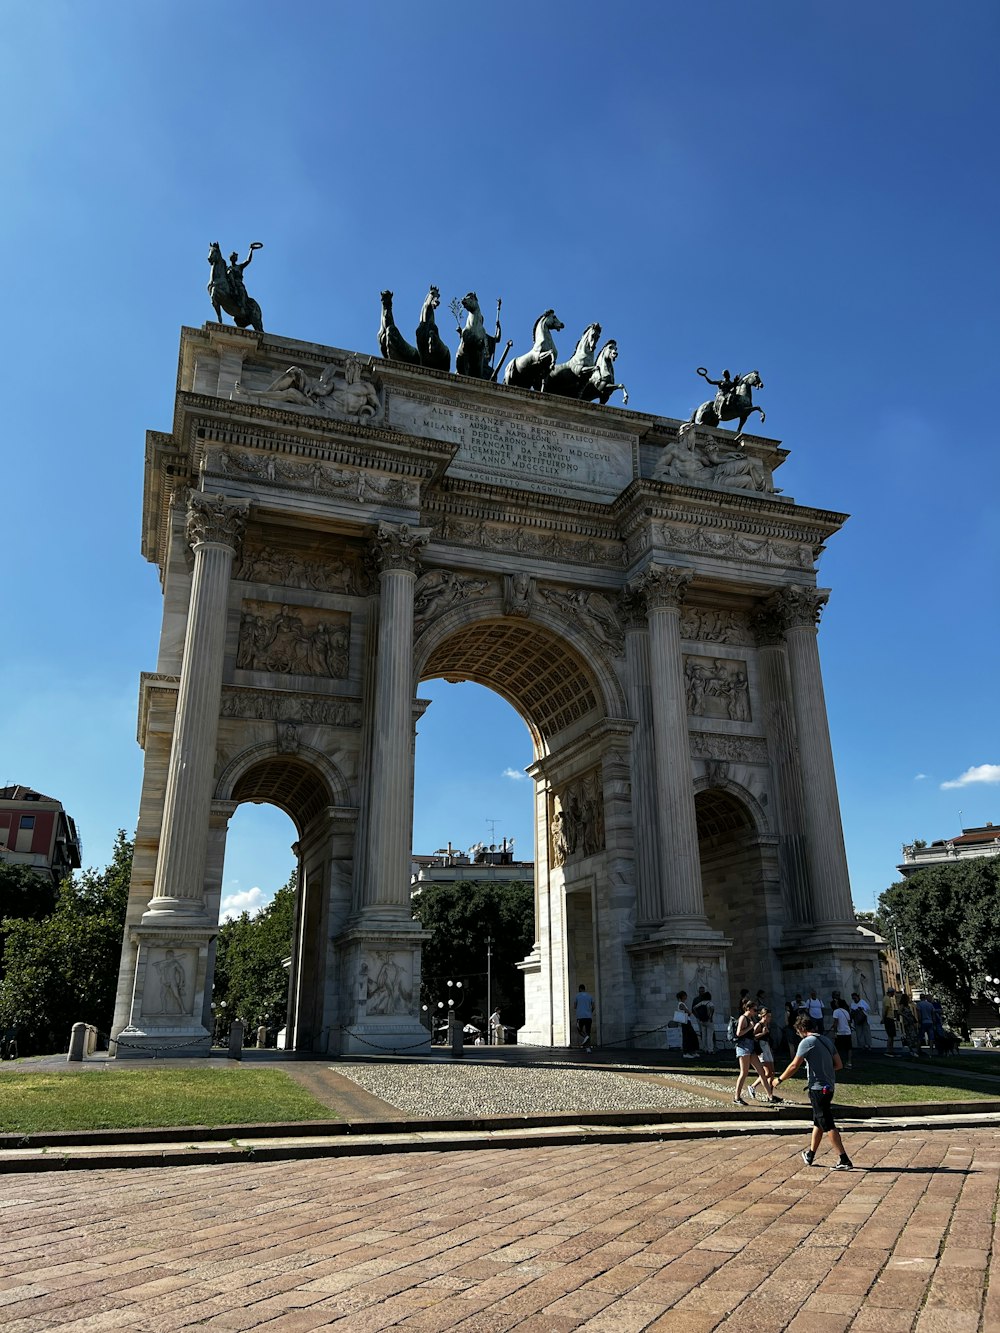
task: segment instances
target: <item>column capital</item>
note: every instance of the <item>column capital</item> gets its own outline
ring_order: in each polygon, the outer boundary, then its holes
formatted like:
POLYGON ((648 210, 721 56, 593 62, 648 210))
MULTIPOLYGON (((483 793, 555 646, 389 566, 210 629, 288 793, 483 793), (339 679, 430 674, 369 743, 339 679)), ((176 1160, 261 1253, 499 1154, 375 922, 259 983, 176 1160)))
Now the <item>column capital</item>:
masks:
POLYGON ((396 570, 415 573, 420 552, 427 544, 430 535, 428 529, 414 528, 405 523, 395 524, 380 522, 372 540, 371 553, 378 574, 396 570))
POLYGON ((186 535, 189 545, 194 549, 203 544, 216 544, 230 547, 235 553, 241 545, 249 513, 249 501, 228 501, 225 496, 192 490, 188 493, 187 506, 186 535))
POLYGON ((681 610, 693 574, 690 570, 674 566, 651 564, 628 585, 629 594, 643 598, 648 611, 660 609, 681 610))
POLYGON ((773 593, 764 604, 764 610, 770 612, 779 618, 785 631, 792 629, 818 626, 822 611, 829 597, 829 590, 797 585, 789 585, 773 593))

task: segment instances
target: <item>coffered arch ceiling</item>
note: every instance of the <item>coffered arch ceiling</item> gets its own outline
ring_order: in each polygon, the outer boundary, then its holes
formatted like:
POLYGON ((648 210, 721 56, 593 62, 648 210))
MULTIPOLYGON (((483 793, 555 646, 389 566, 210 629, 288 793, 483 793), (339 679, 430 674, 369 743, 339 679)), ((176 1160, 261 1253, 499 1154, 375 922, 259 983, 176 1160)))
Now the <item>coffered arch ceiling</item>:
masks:
POLYGON ((530 727, 538 754, 546 752, 552 739, 559 734, 579 730, 603 717, 606 711, 597 677, 583 657, 554 633, 524 621, 486 620, 459 628, 433 648, 420 670, 420 679, 443 678, 451 682, 470 681, 493 690, 510 703, 530 727))
POLYGON ((231 799, 237 803, 249 802, 273 804, 286 813, 295 824, 300 838, 312 819, 331 803, 331 796, 322 778, 313 767, 288 754, 261 759, 239 777, 232 788, 231 799))

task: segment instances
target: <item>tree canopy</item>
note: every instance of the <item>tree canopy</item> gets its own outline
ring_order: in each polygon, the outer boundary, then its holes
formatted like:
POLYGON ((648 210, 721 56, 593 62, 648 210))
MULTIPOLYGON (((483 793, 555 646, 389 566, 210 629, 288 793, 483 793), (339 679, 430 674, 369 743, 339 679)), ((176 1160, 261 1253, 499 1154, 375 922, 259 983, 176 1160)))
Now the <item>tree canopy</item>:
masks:
POLYGON ((515 965, 530 951, 534 937, 534 887, 531 881, 477 881, 423 885, 413 900, 413 912, 424 928, 432 931, 432 938, 425 943, 422 956, 422 1004, 433 1006, 447 998, 447 980, 462 981, 469 994, 462 1009, 466 1021, 475 1012, 487 1015, 487 939, 492 937, 492 1004, 499 1005, 505 1024, 516 1025, 523 1021, 523 981, 515 965))
POLYGON ((960 1024, 978 996, 984 992, 986 976, 1000 976, 1000 858, 977 858, 925 867, 887 889, 879 899, 879 918, 898 929, 909 963, 923 970, 932 989, 937 992, 951 1021, 960 1024))
POLYGON ((57 888, 50 912, 40 919, 30 916, 7 916, 0 925, 5 936, 3 980, 0 984, 0 1027, 17 1029, 20 1051, 53 1052, 67 1049, 72 1025, 80 1020, 94 1024, 102 1034, 109 1032, 112 1021, 134 843, 119 829, 110 864, 102 871, 88 869, 78 877, 70 876, 57 888))

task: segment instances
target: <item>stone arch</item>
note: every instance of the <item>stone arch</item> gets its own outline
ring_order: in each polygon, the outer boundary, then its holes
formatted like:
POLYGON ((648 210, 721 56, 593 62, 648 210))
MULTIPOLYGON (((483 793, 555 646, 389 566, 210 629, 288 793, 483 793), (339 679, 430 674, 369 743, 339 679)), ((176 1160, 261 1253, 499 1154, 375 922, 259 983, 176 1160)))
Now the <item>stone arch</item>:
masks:
POLYGON ((547 607, 535 605, 530 617, 505 616, 497 598, 452 608, 434 621, 416 641, 414 657, 415 682, 437 675, 450 680, 467 679, 496 691, 522 716, 531 733, 537 758, 547 754, 554 739, 607 718, 628 717, 625 695, 610 656, 601 645, 547 607))
POLYGON ((313 819, 329 806, 346 806, 350 805, 348 785, 339 768, 327 756, 309 747, 299 746, 294 752, 283 751, 276 742, 252 745, 238 754, 227 765, 216 782, 214 800, 238 804, 244 801, 268 802, 283 810, 294 821, 300 837, 313 819))
POLYGON ((733 1002, 741 988, 763 989, 770 1000, 778 1002, 782 968, 776 950, 781 941, 782 909, 780 883, 769 824, 762 806, 745 787, 720 774, 697 780, 694 799, 705 912, 710 926, 732 941, 727 963, 733 1002))

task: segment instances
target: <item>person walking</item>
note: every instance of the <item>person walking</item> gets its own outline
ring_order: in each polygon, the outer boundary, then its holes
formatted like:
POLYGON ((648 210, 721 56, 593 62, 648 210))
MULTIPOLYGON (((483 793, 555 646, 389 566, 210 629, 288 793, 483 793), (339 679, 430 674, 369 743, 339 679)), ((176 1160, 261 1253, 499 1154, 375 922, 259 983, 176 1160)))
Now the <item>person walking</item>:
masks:
POLYGON ((751 1067, 755 1069, 767 1091, 768 1098, 773 1096, 770 1080, 759 1058, 755 1052, 755 1040, 754 1029, 760 1017, 755 1001, 746 1000, 741 1015, 737 1021, 734 1038, 735 1050, 740 1070, 733 1100, 734 1104, 747 1105, 741 1094, 748 1078, 751 1067))
POLYGON ((862 1050, 870 1049, 871 1045, 870 1024, 870 1005, 856 992, 852 992, 849 1012, 858 1048, 862 1050))
POLYGON ((580 983, 574 1004, 577 1027, 581 1048, 588 1053, 592 1052, 591 1035, 595 1004, 594 998, 588 993, 585 983, 580 983))
POLYGON ((835 1074, 843 1066, 840 1057, 831 1040, 820 1031, 816 1021, 806 1016, 799 1016, 796 1027, 801 1039, 795 1057, 774 1082, 779 1086, 805 1063, 807 1084, 813 1115, 813 1125, 809 1147, 801 1152, 802 1161, 809 1167, 816 1165, 815 1156, 824 1138, 827 1134, 840 1159, 832 1169, 842 1171, 853 1169, 853 1163, 847 1153, 840 1133, 836 1126, 832 1106, 835 1090, 835 1074))
POLYGON ((844 1068, 849 1071, 852 1067, 852 1052, 851 1019, 848 1011, 844 1006, 842 1001, 833 1007, 832 1023, 829 1031, 834 1035, 834 1042, 844 1068))
POLYGON ((929 997, 925 995, 915 1002, 919 1026, 917 1042, 918 1050, 922 1048, 925 1035, 926 1035, 929 1055, 933 1056, 935 1049, 934 1040, 935 1018, 933 1005, 929 997))
POLYGON ((712 1001, 711 992, 701 986, 692 1007, 693 1014, 698 1023, 701 1049, 707 1054, 714 1052, 714 1019, 715 1007, 712 1001))
POLYGON ((763 1006, 759 1012, 759 1018, 754 1030, 757 1053, 766 1077, 759 1077, 747 1087, 747 1092, 752 1100, 758 1100, 757 1091, 761 1093, 761 1099, 774 1103, 783 1100, 774 1096, 773 1090, 775 1074, 775 1065, 774 1048, 779 1030, 774 1022, 771 1010, 763 1006), (769 1094, 765 1097, 765 1089, 769 1086, 769 1094))
POLYGON ((699 1040, 695 1028, 695 1019, 687 1003, 687 992, 682 990, 676 994, 676 1007, 674 1017, 674 1021, 679 1024, 681 1033, 683 1058, 696 1059, 699 1051, 699 1040))
POLYGON ((887 1036, 887 1052, 893 1052, 896 1033, 896 1013, 895 992, 894 988, 888 988, 884 995, 882 1009, 882 1020, 887 1036))
POLYGON ((809 998, 805 1004, 805 1009, 809 1017, 822 1023, 825 1010, 823 1003, 819 998, 815 989, 811 989, 809 998))

